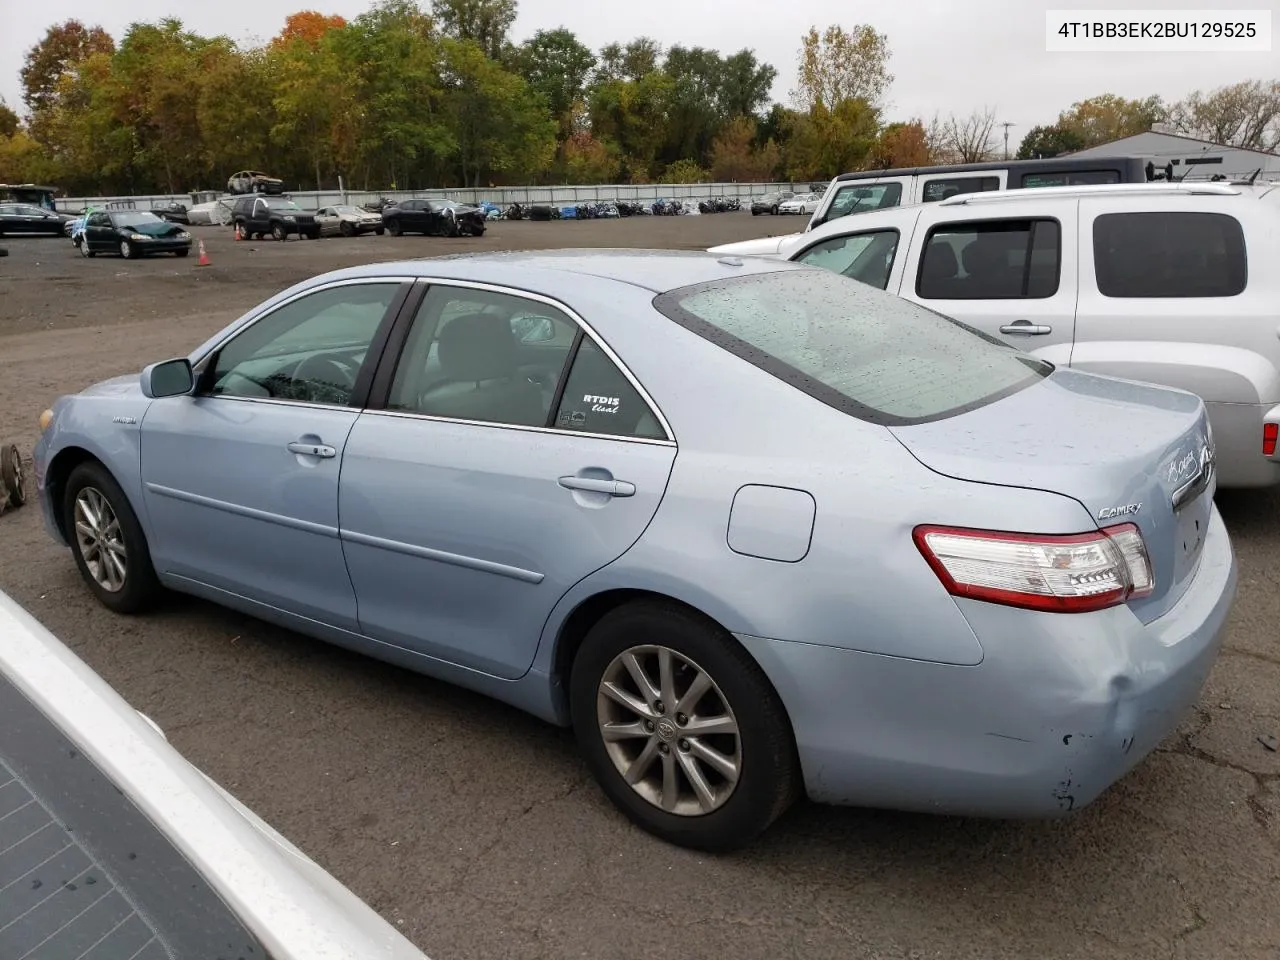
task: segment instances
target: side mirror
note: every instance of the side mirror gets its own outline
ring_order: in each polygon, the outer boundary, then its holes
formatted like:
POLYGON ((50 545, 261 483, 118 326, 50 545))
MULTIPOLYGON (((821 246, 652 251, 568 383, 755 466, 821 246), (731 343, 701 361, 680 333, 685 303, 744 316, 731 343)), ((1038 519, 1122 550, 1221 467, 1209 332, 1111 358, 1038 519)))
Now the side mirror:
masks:
POLYGON ((145 396, 153 399, 189 394, 194 387, 194 376, 190 362, 185 357, 151 364, 142 371, 140 378, 141 388, 145 396))
POLYGON ((523 343, 544 343, 553 340, 555 336, 555 331, 553 323, 550 318, 538 316, 525 316, 517 318, 513 323, 519 341, 523 343))

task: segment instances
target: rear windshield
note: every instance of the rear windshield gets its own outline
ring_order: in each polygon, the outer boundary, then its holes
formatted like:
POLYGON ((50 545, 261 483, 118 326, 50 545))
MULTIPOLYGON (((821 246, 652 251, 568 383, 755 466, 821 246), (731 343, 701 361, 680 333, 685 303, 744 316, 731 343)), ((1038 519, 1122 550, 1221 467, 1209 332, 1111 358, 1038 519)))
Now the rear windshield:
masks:
POLYGON ((670 291, 654 299, 655 307, 670 319, 830 406, 869 422, 895 426, 926 422, 957 415, 1021 390, 1051 373, 1052 365, 1024 354, 961 323, 851 279, 823 270, 787 270, 712 282, 670 291))

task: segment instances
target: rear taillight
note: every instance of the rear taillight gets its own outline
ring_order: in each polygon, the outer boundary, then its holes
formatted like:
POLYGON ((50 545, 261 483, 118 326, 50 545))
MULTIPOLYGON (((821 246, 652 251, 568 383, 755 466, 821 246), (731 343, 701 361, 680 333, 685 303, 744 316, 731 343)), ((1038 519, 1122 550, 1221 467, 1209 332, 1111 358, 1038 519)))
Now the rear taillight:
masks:
POLYGON ((1274 455, 1276 450, 1278 434, 1280 434, 1280 426, 1275 423, 1265 423, 1263 430, 1263 436, 1262 449, 1264 456, 1270 457, 1274 455))
POLYGON ((1150 593, 1155 585, 1150 562, 1140 530, 1130 523, 1078 535, 1038 535, 935 526, 918 526, 912 534, 918 547, 950 594, 956 596, 1045 611, 1084 612, 1107 608, 1150 593))

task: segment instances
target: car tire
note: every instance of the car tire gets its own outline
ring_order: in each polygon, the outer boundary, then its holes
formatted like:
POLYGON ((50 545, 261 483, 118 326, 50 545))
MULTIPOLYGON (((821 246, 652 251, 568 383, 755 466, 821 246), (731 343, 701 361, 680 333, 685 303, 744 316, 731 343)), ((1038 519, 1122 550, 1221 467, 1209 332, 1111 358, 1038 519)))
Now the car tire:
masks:
POLYGON ((349 221, 342 221, 340 225, 340 231, 342 236, 350 238, 355 235, 355 228, 349 221))
POLYGON ((400 237, 403 231, 401 225, 398 220, 392 220, 388 221, 387 228, 391 236, 396 237, 400 237))
POLYGON ((771 825, 800 795, 802 781, 791 727, 780 699, 760 667, 727 632, 684 607, 669 602, 645 601, 626 604, 606 614, 588 633, 574 659, 569 686, 571 718, 577 738, 589 766, 606 795, 638 826, 668 842, 704 851, 724 852, 746 845, 771 825), (683 731, 714 721, 732 731, 692 736, 683 731), (677 703, 663 703, 660 660, 670 662, 668 696, 677 703), (625 691, 635 709, 604 693, 606 686, 625 691), (637 762, 645 764, 633 786, 624 774, 637 762), (648 694, 643 692, 628 657, 650 682, 648 694), (632 735, 605 737, 605 727, 630 728, 632 735), (705 680, 704 693, 687 702, 688 690, 705 680))
POLYGON ((286 240, 288 235, 282 224, 276 224, 271 227, 271 234, 277 242, 282 242, 286 240))
POLYGON ((92 258, 95 256, 95 252, 89 249, 89 245, 82 236, 76 243, 77 248, 83 257, 92 258))
POLYGON ((751 212, 752 217, 760 215, 760 211, 753 209, 749 212, 751 212))
POLYGON ((119 249, 120 256, 125 259, 132 259, 136 257, 137 253, 136 249, 130 241, 124 240, 120 242, 119 249))
POLYGON ((319 228, 313 228, 307 232, 308 239, 314 240, 318 240, 321 236, 321 232, 319 228))
POLYGON ((385 232, 385 228, 381 227, 376 227, 373 232, 378 236, 383 236, 385 232))
POLYGON ((66 483, 62 506, 64 526, 79 570, 90 590, 103 605, 117 613, 129 614, 142 612, 157 601, 162 589, 153 567, 145 534, 126 496, 108 470, 98 461, 86 461, 74 467, 66 483))
POLYGON ((186 248, 180 249, 174 251, 175 256, 180 258, 187 257, 190 252, 190 248, 186 248))
MULTIPOLYGON (((16 444, 6 444, 0 447, 0 482, 7 495, 8 505, 15 508, 22 506, 26 501, 25 475, 22 466, 21 454, 16 444)), ((0 508, 5 505, 0 501, 0 508)))

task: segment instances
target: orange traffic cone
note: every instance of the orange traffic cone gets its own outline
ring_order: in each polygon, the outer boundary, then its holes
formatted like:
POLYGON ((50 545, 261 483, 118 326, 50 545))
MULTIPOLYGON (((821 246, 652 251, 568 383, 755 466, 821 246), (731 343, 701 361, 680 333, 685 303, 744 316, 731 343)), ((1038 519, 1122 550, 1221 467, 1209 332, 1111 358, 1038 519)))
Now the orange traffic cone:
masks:
POLYGON ((198 243, 199 255, 197 266, 207 266, 212 264, 206 252, 204 243, 202 237, 198 243))
POLYGON ((238 222, 234 224, 233 231, 233 237, 235 241, 240 241, 244 239, 244 235, 243 235, 241 226, 238 222))

